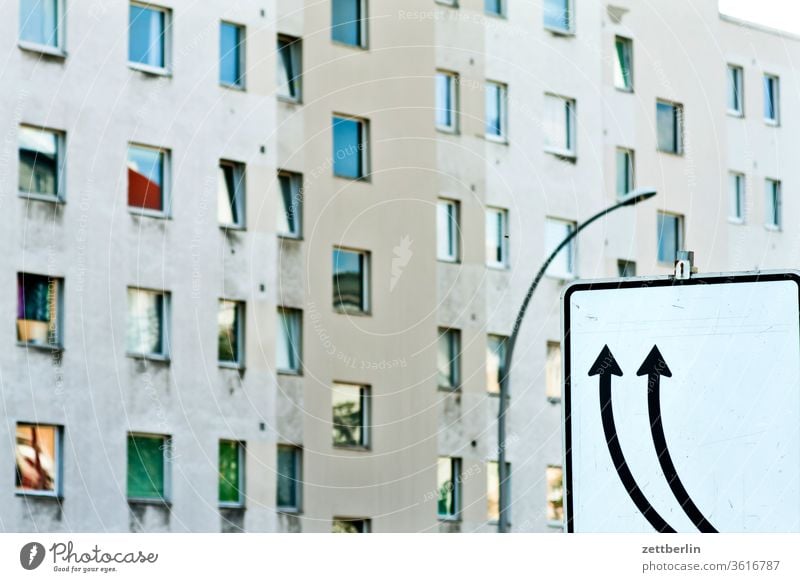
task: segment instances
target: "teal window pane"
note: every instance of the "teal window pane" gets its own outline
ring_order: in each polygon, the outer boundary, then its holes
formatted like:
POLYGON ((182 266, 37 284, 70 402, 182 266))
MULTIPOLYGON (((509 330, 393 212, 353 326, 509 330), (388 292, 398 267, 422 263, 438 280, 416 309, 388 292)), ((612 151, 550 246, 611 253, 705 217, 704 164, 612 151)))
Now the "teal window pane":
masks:
POLYGON ((243 32, 242 27, 228 23, 221 23, 220 32, 220 83, 239 87, 243 85, 242 62, 242 48, 243 32))
POLYGON ((165 437, 157 436, 149 436, 129 435, 128 440, 127 471, 127 497, 135 499, 163 499, 165 494, 165 451, 168 442, 165 437))
POLYGON ((58 0, 21 0, 19 6, 19 30, 20 40, 46 46, 55 47, 59 46, 58 29, 59 23, 58 0))
POLYGON ((364 174, 364 159, 363 122, 354 119, 333 117, 333 147, 334 175, 354 179, 362 178, 364 174))
POLYGON ((332 39, 341 43, 355 46, 359 46, 363 45, 362 31, 363 27, 362 22, 363 17, 362 12, 361 0, 332 0, 332 14, 331 29, 332 39))
POLYGON ((129 61, 154 67, 161 68, 165 67, 165 28, 166 12, 137 5, 131 5, 129 15, 129 61))
POLYGON ((234 441, 229 441, 221 440, 219 443, 219 502, 226 504, 240 504, 242 501, 242 485, 240 481, 242 472, 241 461, 241 443, 234 441))

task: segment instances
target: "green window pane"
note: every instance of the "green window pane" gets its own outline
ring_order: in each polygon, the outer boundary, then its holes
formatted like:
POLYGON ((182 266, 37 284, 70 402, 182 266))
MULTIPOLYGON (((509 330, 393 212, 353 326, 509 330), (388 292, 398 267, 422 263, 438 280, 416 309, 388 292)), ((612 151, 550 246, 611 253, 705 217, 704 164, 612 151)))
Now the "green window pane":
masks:
POLYGON ((134 436, 130 435, 128 441, 127 494, 129 498, 154 499, 163 499, 165 491, 164 485, 165 481, 164 453, 167 442, 164 437, 154 436, 134 436))
POLYGON ((240 461, 240 443, 233 441, 220 441, 219 446, 219 503, 238 504, 242 501, 240 478, 241 472, 240 461))

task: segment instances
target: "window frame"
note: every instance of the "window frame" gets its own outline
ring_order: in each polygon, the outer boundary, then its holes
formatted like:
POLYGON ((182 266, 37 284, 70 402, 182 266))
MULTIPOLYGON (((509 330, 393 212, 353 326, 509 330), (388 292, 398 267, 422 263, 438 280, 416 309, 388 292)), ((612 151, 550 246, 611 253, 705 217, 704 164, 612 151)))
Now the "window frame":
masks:
POLYGON ((461 390, 462 386, 462 341, 460 329, 446 326, 439 326, 437 338, 437 358, 438 356, 438 349, 440 349, 443 336, 448 336, 448 360, 450 367, 449 379, 450 385, 442 385, 439 383, 438 364, 437 365, 437 389, 450 392, 456 392, 461 390))
POLYGON ((18 0, 19 17, 17 21, 17 44, 20 49, 41 54, 62 58, 66 58, 66 37, 67 27, 66 0, 52 0, 56 11, 56 24, 55 29, 56 39, 55 44, 51 45, 28 40, 22 38, 21 21, 21 4, 18 0))
POLYGON ((558 528, 563 530, 564 526, 564 503, 565 497, 564 492, 565 488, 564 477, 564 471, 563 466, 554 464, 547 464, 545 474, 546 496, 546 518, 547 526, 551 528, 558 528), (552 503, 550 499, 551 487, 550 478, 548 474, 550 470, 556 470, 560 472, 561 478, 561 489, 562 493, 561 498, 561 507, 562 519, 558 520, 550 519, 549 514, 552 503))
MULTIPOLYGON (((220 463, 219 452, 219 446, 223 443, 235 443, 237 447, 237 452, 238 458, 237 462, 238 480, 238 486, 239 500, 235 502, 227 502, 219 499, 219 493, 217 498, 219 508, 235 508, 242 509, 246 508, 246 457, 246 442, 236 439, 231 439, 221 438, 218 443, 218 468, 220 463)), ((221 479, 222 475, 218 473, 218 479, 221 479)))
POLYGON ((636 273, 637 264, 635 260, 630 259, 618 258, 617 263, 618 276, 622 278, 629 277, 633 277, 637 276, 636 273), (630 265, 633 265, 634 274, 626 274, 627 270, 630 265))
POLYGON ((284 178, 289 180, 290 188, 292 191, 293 200, 295 200, 295 186, 297 186, 296 191, 296 205, 292 215, 295 217, 296 228, 296 232, 286 232, 276 229, 278 237, 287 239, 298 240, 302 240, 303 236, 303 208, 304 186, 304 176, 301 172, 296 172, 280 169, 277 173, 278 180, 277 181, 280 192, 280 203, 283 213, 287 215, 287 224, 289 223, 288 214, 283 197, 283 186, 281 180, 284 178))
POLYGON ((617 200, 622 200, 636 188, 635 153, 634 149, 626 147, 618 146, 615 150, 615 193, 617 200), (625 175, 625 180, 629 187, 626 192, 619 192, 619 167, 620 155, 624 155, 626 162, 625 175))
POLYGON ((126 299, 126 356, 130 358, 164 362, 169 362, 171 358, 171 331, 170 327, 171 313, 171 295, 170 291, 130 285, 126 287, 126 291, 134 290, 161 296, 162 306, 161 335, 162 353, 142 353, 132 352, 127 344, 127 327, 131 313, 130 312, 129 294, 126 299))
MULTIPOLYGON (((545 276, 552 279, 563 281, 570 281, 577 278, 577 264, 578 256, 577 241, 574 237, 565 247, 560 250, 556 257, 565 252, 569 253, 567 261, 569 272, 560 273, 549 270, 555 261, 555 259, 545 272, 545 276)), ((558 223, 569 227, 574 231, 577 227, 577 222, 573 220, 559 218, 552 216, 545 216, 545 258, 549 256, 561 242, 564 237, 559 240, 553 248, 549 247, 547 239, 547 229, 548 223, 558 223)))
POLYGON ((765 215, 764 227, 768 230, 778 232, 783 231, 783 209, 782 184, 781 180, 767 177, 765 180, 766 192, 765 215), (770 223, 765 219, 770 218, 770 223))
POLYGON ((237 58, 240 75, 240 81, 232 83, 227 82, 222 79, 223 70, 222 66, 223 56, 220 49, 218 60, 218 65, 219 69, 218 82, 221 87, 244 92, 247 90, 247 74, 246 63, 247 39, 246 26, 238 23, 222 19, 219 26, 220 42, 221 45, 222 30, 224 26, 229 26, 237 29, 239 37, 239 41, 236 46, 237 58))
POLYGON ((302 513, 303 507, 303 448, 297 445, 278 442, 276 450, 276 510, 281 513, 294 514, 298 514, 302 513), (280 505, 278 500, 279 484, 281 478, 287 478, 291 479, 296 502, 295 506, 280 505), (283 475, 280 471, 278 459, 281 448, 290 450, 294 458, 294 474, 290 477, 283 475))
POLYGON ((367 118, 336 112, 332 113, 332 122, 331 126, 333 151, 333 161, 332 168, 334 177, 351 181, 361 181, 368 182, 371 180, 370 173, 370 126, 367 118), (359 143, 356 147, 360 153, 361 157, 359 161, 360 165, 360 175, 354 177, 341 174, 336 172, 336 161, 338 148, 336 143, 335 128, 338 120, 350 121, 359 123, 359 143))
POLYGON ((509 130, 508 111, 509 91, 508 84, 502 82, 487 79, 485 82, 484 97, 485 102, 484 107, 484 138, 489 141, 500 144, 506 145, 510 142, 508 136, 509 130), (498 117, 500 124, 500 134, 496 134, 488 133, 488 117, 486 116, 487 102, 487 93, 490 86, 499 88, 498 117))
POLYGON ((765 115, 763 116, 765 124, 770 126, 777 127, 781 125, 781 104, 780 75, 769 73, 764 73, 763 78, 762 97, 764 101, 764 113, 766 113, 767 98, 767 82, 773 85, 774 104, 772 104, 772 109, 774 113, 774 117, 770 118, 765 115))
POLYGON ((277 335, 277 341, 283 341, 286 330, 286 313, 297 318, 297 329, 298 333, 296 350, 297 362, 297 369, 292 369, 281 367, 276 354, 276 370, 279 375, 303 376, 303 311, 300 309, 282 306, 278 306, 276 312, 277 312, 279 331, 277 335))
POLYGON ((435 98, 436 96, 435 111, 436 115, 442 109, 439 105, 438 100, 438 82, 441 77, 445 77, 447 80, 450 99, 446 106, 451 116, 451 125, 443 125, 439 124, 435 117, 435 127, 437 131, 456 135, 460 133, 460 74, 454 71, 442 69, 437 69, 435 74, 436 86, 435 98))
POLYGON ((288 103, 301 104, 303 101, 303 38, 281 33, 277 35, 277 39, 276 43, 277 47, 278 67, 283 68, 287 79, 287 88, 291 88, 292 84, 295 86, 297 95, 294 97, 283 92, 281 83, 278 83, 278 89, 276 92, 277 99, 288 103), (294 77, 290 78, 284 66, 283 55, 283 50, 288 50, 290 62, 295 69, 295 73, 294 77))
MULTIPOLYGON (((242 370, 246 368, 246 348, 245 350, 246 336, 245 324, 246 318, 246 302, 228 298, 219 298, 218 305, 218 317, 221 311, 223 303, 230 303, 234 304, 235 314, 235 318, 234 322, 236 335, 236 359, 233 361, 228 361, 220 360, 219 345, 217 348, 217 361, 218 367, 242 370)), ((217 341, 219 341, 219 323, 218 321, 217 332, 217 341)))
MULTIPOLYGON (((371 252, 366 250, 358 249, 350 247, 338 246, 334 246, 332 251, 355 253, 363 256, 363 271, 361 274, 361 282, 362 290, 361 295, 362 309, 358 311, 340 308, 335 304, 336 296, 336 291, 335 287, 332 288, 333 312, 350 316, 372 316, 371 286, 370 282, 371 274, 371 252)), ((333 271, 333 263, 331 283, 336 275, 333 271)))
POLYGON ((437 199, 436 209, 437 215, 437 236, 436 255, 437 261, 447 263, 461 263, 461 243, 460 228, 461 216, 460 203, 458 200, 441 197, 437 199), (453 251, 446 254, 440 254, 440 246, 442 233, 440 228, 439 219, 443 207, 447 207, 447 222, 446 226, 447 230, 444 234, 447 237, 446 246, 453 251))
POLYGON ((745 117, 744 88, 744 68, 740 65, 728 63, 726 70, 727 74, 726 83, 727 96, 729 102, 731 95, 731 89, 735 92, 738 109, 732 109, 729 103, 726 103, 726 111, 729 116, 740 118, 745 117), (733 87, 730 86, 733 82, 733 87), (734 73, 733 77, 730 75, 734 73))
POLYGON ((564 148, 547 144, 547 135, 545 131, 545 143, 544 148, 545 152, 556 156, 573 160, 577 158, 577 137, 576 124, 577 120, 576 109, 576 99, 558 94, 547 92, 544 99, 555 99, 561 101, 564 106, 564 119, 567 126, 563 128, 566 143, 566 147, 564 148))
POLYGON ((162 33, 164 38, 163 47, 163 57, 164 65, 161 67, 150 65, 130 60, 130 44, 131 40, 130 31, 130 27, 128 27, 128 41, 127 45, 128 53, 126 57, 128 68, 134 70, 151 75, 160 76, 172 76, 172 56, 173 49, 172 42, 172 9, 168 7, 147 2, 134 0, 129 0, 128 14, 130 14, 130 6, 136 6, 164 13, 164 28, 162 33))
POLYGON ((510 240, 509 229, 509 209, 487 205, 485 214, 486 256, 486 266, 491 269, 506 270, 510 269, 509 244, 510 240), (493 254, 488 252, 490 247, 489 234, 489 221, 499 216, 500 223, 498 232, 499 240, 492 241, 492 245, 495 249, 500 251, 501 257, 499 261, 492 259, 493 254))
MULTIPOLYGON (((20 277, 34 277, 45 278, 55 283, 56 293, 56 309, 55 320, 53 324, 55 327, 55 343, 48 342, 43 344, 36 343, 29 341, 23 341, 19 339, 19 325, 17 322, 17 337, 16 344, 21 347, 47 350, 52 351, 64 351, 64 345, 64 277, 45 275, 22 271, 17 271, 16 283, 18 299, 17 312, 19 309, 20 277)), ((21 321, 19 317, 16 317, 15 322, 21 321)))
POLYGON ((487 0, 485 0, 483 13, 486 15, 498 18, 507 19, 507 0, 496 0, 500 11, 488 10, 487 7, 487 0))
POLYGON ((685 237, 684 215, 677 213, 661 210, 657 211, 656 233, 657 237, 656 241, 657 245, 657 264, 664 266, 673 266, 677 256, 677 252, 683 248, 685 237), (662 216, 676 218, 676 226, 677 227, 675 256, 673 259, 667 260, 662 259, 661 254, 661 247, 662 235, 659 226, 659 218, 662 216))
POLYGON ((131 497, 128 490, 129 462, 126 453, 126 499, 129 503, 159 505, 171 505, 172 483, 171 472, 172 474, 172 455, 173 437, 172 435, 139 431, 128 431, 126 434, 126 446, 130 438, 140 437, 145 438, 159 438, 162 442, 162 446, 161 444, 164 481, 163 486, 163 495, 159 498, 135 497, 131 497))
POLYGON ((556 36, 575 36, 576 32, 575 19, 575 4, 574 0, 564 0, 564 4, 566 5, 566 16, 567 28, 560 28, 549 25, 546 21, 547 0, 542 3, 543 13, 543 28, 556 36))
POLYGON ((560 341, 551 340, 547 340, 545 344, 545 397, 546 401, 552 404, 557 404, 562 402, 563 398, 564 378, 563 357, 562 347, 560 341), (557 372, 558 376, 557 395, 552 393, 549 385, 551 369, 551 351, 557 348, 559 363, 557 372))
POLYGON ((437 495, 436 500, 437 504, 436 511, 438 520, 445 522, 458 522, 462 520, 462 514, 463 510, 462 503, 463 500, 462 495, 463 478, 462 463, 462 458, 449 456, 437 456, 437 495), (453 497, 454 512, 445 514, 439 513, 439 499, 438 495, 440 487, 438 480, 438 467, 441 460, 450 460, 450 472, 453 485, 452 493, 453 497))
POLYGON ((21 167, 20 158, 21 147, 20 146, 20 133, 17 134, 17 193, 19 197, 24 198, 59 204, 66 203, 66 132, 48 127, 25 123, 18 124, 18 130, 24 129, 48 133, 53 135, 55 139, 56 151, 56 195, 43 194, 35 192, 27 192, 19 188, 19 175, 21 167))
POLYGON ((489 396, 499 396, 502 378, 505 373, 505 368, 508 346, 509 337, 505 335, 493 333, 488 333, 486 337, 487 374, 486 375, 487 382, 486 391, 489 396), (489 379, 488 360, 490 355, 498 357, 498 368, 497 372, 498 376, 497 382, 498 390, 494 391, 490 389, 491 385, 489 379), (497 351, 492 351, 492 341, 496 342, 500 349, 497 351))
MULTIPOLYGON (((14 449, 14 453, 16 458, 16 431, 19 426, 53 428, 55 437, 54 450, 55 477, 53 491, 47 491, 19 488, 15 486, 14 491, 15 496, 26 497, 41 497, 48 498, 63 499, 63 445, 64 427, 63 425, 29 421, 17 421, 14 425, 15 442, 14 449)), ((15 458, 15 473, 17 470, 17 464, 15 458)))
POLYGON ((172 193, 171 150, 168 148, 144 144, 137 142, 128 142, 126 152, 126 206, 130 214, 137 216, 165 219, 170 219, 172 215, 172 193), (127 176, 128 165, 130 161, 130 152, 131 148, 136 148, 142 150, 149 150, 159 153, 162 157, 162 183, 161 187, 162 209, 158 210, 134 206, 130 206, 130 181, 127 176))
POLYGON ((365 50, 369 50, 369 23, 368 0, 352 0, 358 3, 359 15, 358 31, 359 41, 357 44, 353 44, 338 40, 333 37, 334 26, 333 25, 333 16, 334 4, 337 0, 331 0, 331 15, 330 13, 331 32, 330 41, 335 45, 365 50))
POLYGON ((658 152, 681 156, 684 154, 684 108, 682 104, 668 100, 656 98, 656 148, 658 152), (674 137, 674 143, 675 149, 666 150, 661 148, 658 137, 658 109, 659 105, 665 105, 671 107, 673 111, 674 137))
POLYGON ((332 383, 331 398, 331 422, 332 428, 331 437, 332 448, 335 450, 369 451, 372 447, 372 436, 371 423, 372 419, 371 406, 372 389, 370 385, 345 381, 334 380, 332 383), (358 389, 359 393, 359 415, 360 442, 353 444, 348 443, 340 444, 336 443, 333 437, 336 425, 334 416, 333 395, 338 387, 354 389, 358 389))
POLYGON ((614 87, 621 92, 630 93, 635 93, 634 76, 634 65, 633 42, 632 38, 619 35, 615 35, 614 42, 614 87), (627 58, 627 77, 625 74, 625 69, 620 62, 620 56, 617 46, 620 42, 625 48, 624 54, 627 58), (619 67, 619 71, 622 77, 625 82, 622 86, 617 83, 617 67, 619 67))
POLYGON ((333 531, 335 526, 336 522, 355 523, 356 522, 361 523, 363 531, 358 533, 371 533, 372 531, 371 518, 353 517, 333 516, 331 521, 332 533, 352 533, 350 532, 337 532, 333 531))
MULTIPOLYGON (((223 167, 228 167, 232 169, 233 175, 234 199, 230 214, 238 216, 238 220, 231 223, 227 223, 220 221, 218 216, 218 223, 220 228, 226 230, 246 230, 247 226, 246 200, 247 188, 247 177, 246 164, 228 159, 219 159, 218 170, 222 171, 223 167)), ((227 201, 230 206, 230 196, 227 201)))
POLYGON ((745 207, 746 195, 746 181, 744 172, 732 171, 728 171, 729 202, 728 221, 733 224, 745 224, 746 220, 746 211, 745 207), (733 190, 735 184, 735 192, 733 190))

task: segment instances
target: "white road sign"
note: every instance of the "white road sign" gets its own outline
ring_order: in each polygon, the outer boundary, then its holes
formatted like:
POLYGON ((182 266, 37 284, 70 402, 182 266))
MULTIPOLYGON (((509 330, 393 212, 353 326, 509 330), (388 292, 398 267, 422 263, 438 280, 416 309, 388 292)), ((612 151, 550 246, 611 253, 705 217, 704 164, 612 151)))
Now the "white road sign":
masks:
POLYGON ((564 373, 565 508, 568 532, 799 532, 800 526, 800 274, 795 271, 723 275, 698 275, 686 280, 664 278, 577 282, 566 288, 562 298, 564 373))

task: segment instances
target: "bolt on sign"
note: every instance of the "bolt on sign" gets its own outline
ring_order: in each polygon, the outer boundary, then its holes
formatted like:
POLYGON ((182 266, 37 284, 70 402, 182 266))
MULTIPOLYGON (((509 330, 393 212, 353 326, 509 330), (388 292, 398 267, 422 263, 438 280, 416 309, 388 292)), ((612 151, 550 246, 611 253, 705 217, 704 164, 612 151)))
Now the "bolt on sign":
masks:
POLYGON ((761 272, 733 274, 693 275, 687 280, 664 277, 575 282, 562 295, 564 374, 565 514, 568 532, 800 532, 800 272, 761 272))

